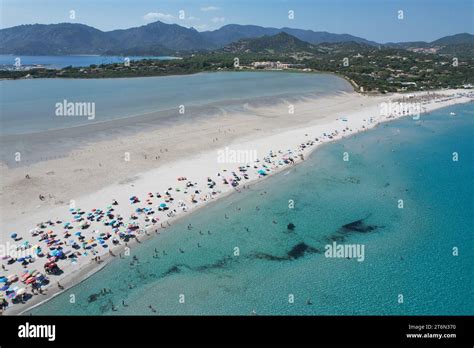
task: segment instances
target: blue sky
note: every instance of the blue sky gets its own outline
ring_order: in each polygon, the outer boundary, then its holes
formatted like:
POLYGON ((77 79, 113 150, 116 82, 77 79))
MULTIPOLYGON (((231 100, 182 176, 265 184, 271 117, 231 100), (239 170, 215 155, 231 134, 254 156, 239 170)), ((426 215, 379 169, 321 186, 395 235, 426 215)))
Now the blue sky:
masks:
POLYGON ((74 22, 86 24, 102 30, 121 29, 143 25, 156 20, 195 28, 200 31, 216 29, 226 24, 253 24, 263 26, 300 28, 337 33, 347 33, 378 42, 401 41, 431 41, 443 36, 464 32, 474 33, 473 6, 474 0, 208 0, 25 0, 1 0, 0 28, 4 28, 22 24, 74 22), (398 19, 398 10, 403 10, 404 19, 398 19), (294 19, 288 19, 289 10, 294 11, 294 19), (75 11, 75 19, 70 18, 70 10, 75 11), (180 11, 184 11, 184 19, 180 17, 180 11))

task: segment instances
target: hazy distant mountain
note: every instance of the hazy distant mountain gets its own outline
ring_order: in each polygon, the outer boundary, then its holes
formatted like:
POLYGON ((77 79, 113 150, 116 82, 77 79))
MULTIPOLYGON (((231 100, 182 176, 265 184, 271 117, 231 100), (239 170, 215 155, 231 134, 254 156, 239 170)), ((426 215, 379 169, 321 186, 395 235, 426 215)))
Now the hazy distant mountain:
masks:
MULTIPOLYGON (((192 28, 187 28, 174 24, 167 24, 159 21, 146 25, 134 28, 105 32, 86 25, 65 23, 46 25, 39 24, 18 26, 0 30, 0 54, 45 55, 97 54, 138 55, 167 55, 182 51, 188 51, 218 49, 242 39, 251 39, 267 37, 261 44, 275 50, 279 44, 284 44, 283 50, 290 49, 292 45, 302 45, 302 42, 315 45, 323 43, 339 43, 352 42, 371 45, 378 45, 377 43, 347 34, 336 34, 289 28, 268 28, 252 25, 243 25, 231 24, 213 31, 199 32, 192 28), (264 43, 266 39, 285 32, 287 36, 278 36, 272 39, 277 41, 264 43), (289 36, 293 36, 292 42, 289 42, 289 36), (300 42, 294 40, 299 38, 300 42)), ((431 43, 418 42, 414 43, 391 43, 386 45, 400 48, 415 47, 430 47, 434 45, 444 45, 473 43, 473 35, 465 33, 442 38, 431 43)), ((251 44, 259 45, 258 41, 251 44)), ((253 46, 251 50, 259 47, 253 46)))
POLYGON ((198 31, 193 28, 187 28, 174 24, 168 24, 158 21, 144 26, 121 30, 116 30, 105 33, 114 40, 118 40, 120 44, 119 48, 144 47, 148 46, 159 45, 174 50, 193 50, 208 49, 216 46, 212 43, 207 41, 198 31))
POLYGON ((108 49, 113 48, 116 43, 114 40, 110 40, 104 32, 88 26, 80 24, 61 23, 61 24, 44 25, 40 24, 28 25, 23 25, 0 30, 0 53, 31 55, 57 55, 80 54, 99 54, 108 49))
POLYGON ((388 46, 403 48, 427 48, 439 46, 457 45, 470 44, 474 44, 474 35, 467 33, 462 33, 453 35, 449 36, 446 36, 431 42, 426 42, 422 41, 412 42, 388 43, 384 45, 388 46))
POLYGON ((317 47, 307 42, 300 40, 297 38, 284 32, 281 32, 272 36, 266 36, 255 38, 251 38, 241 39, 229 44, 222 49, 227 52, 238 53, 286 53, 312 51, 317 47))
POLYGON ((287 28, 268 28, 252 25, 244 25, 230 24, 224 26, 219 29, 212 31, 208 31, 200 33, 208 40, 217 45, 222 46, 243 38, 255 38, 265 36, 272 36, 279 33, 284 32, 293 36, 303 41, 313 44, 325 43, 346 42, 352 41, 355 42, 376 45, 378 44, 375 42, 366 40, 362 38, 346 34, 334 34, 326 32, 316 32, 311 30, 307 30, 287 28))
POLYGON ((265 35, 270 36, 274 35, 280 32, 278 29, 272 28, 266 28, 254 25, 244 25, 230 24, 224 26, 219 29, 213 31, 209 31, 201 32, 201 35, 209 41, 213 42, 217 46, 221 47, 235 41, 245 38, 253 38, 260 37, 265 35))
POLYGON ((154 54, 158 51, 208 49, 216 46, 208 42, 194 29, 185 28, 175 24, 168 24, 156 22, 141 27, 105 32, 85 25, 65 23, 46 25, 37 24, 31 25, 24 25, 0 30, 0 53, 7 54, 56 55, 87 54, 104 54, 109 51, 118 54, 154 54))
POLYGON ((314 44, 324 42, 343 42, 350 41, 376 44, 364 39, 345 34, 335 34, 288 28, 267 28, 251 25, 228 25, 213 31, 199 32, 192 28, 187 28, 174 24, 168 24, 158 21, 147 25, 134 28, 104 32, 86 25, 65 23, 46 25, 39 24, 18 26, 0 30, 0 53, 7 54, 56 55, 83 54, 124 54, 128 55, 155 54, 169 54, 174 51, 203 50, 219 48, 243 38, 256 38, 266 36, 272 36, 282 32, 287 33, 301 40, 314 44))
POLYGON ((431 42, 432 45, 447 45, 468 44, 474 44, 474 35, 467 33, 459 33, 461 34, 457 34, 440 38, 440 39, 431 42))

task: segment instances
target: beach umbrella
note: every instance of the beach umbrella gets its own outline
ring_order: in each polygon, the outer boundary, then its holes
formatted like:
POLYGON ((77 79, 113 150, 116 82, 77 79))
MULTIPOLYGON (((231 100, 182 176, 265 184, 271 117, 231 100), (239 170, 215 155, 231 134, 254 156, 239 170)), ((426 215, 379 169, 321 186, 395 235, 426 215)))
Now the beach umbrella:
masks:
POLYGON ((77 236, 81 236, 81 232, 76 232, 75 235, 77 236))
POLYGON ((11 299, 15 297, 16 295, 17 294, 13 291, 7 294, 7 298, 11 299))
POLYGON ((26 293, 26 289, 25 288, 21 288, 17 291, 17 295, 24 295, 26 293))
POLYGON ((1 287, 0 286, 0 291, 6 291, 9 287, 9 285, 5 285, 1 287))
POLYGON ((32 277, 31 277, 26 280, 26 284, 30 284, 36 282, 36 278, 32 277))
POLYGON ((13 282, 17 281, 18 280, 18 276, 16 274, 12 274, 7 277, 9 278, 7 278, 10 283, 13 282))
POLYGON ((17 236, 17 233, 13 233, 9 236, 14 239, 17 238, 18 234, 17 236))
POLYGON ((8 282, 8 279, 6 277, 2 276, 1 278, 0 276, 0 283, 4 283, 8 282))

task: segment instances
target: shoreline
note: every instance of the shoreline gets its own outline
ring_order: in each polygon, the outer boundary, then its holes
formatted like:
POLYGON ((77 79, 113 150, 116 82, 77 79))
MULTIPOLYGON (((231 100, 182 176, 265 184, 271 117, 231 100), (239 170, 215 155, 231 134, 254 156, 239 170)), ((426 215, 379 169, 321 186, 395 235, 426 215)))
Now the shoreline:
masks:
MULTIPOLYGON (((354 111, 349 110, 342 121, 340 117, 328 122, 287 129, 280 133, 273 134, 263 139, 249 140, 238 146, 232 143, 225 145, 242 148, 263 147, 273 151, 276 143, 280 145, 314 143, 299 150, 305 156, 311 155, 320 145, 338 140, 373 128, 383 123, 403 117, 412 117, 408 115, 391 115, 384 118, 380 116, 374 122, 372 114, 378 110, 378 103, 369 107, 354 111), (334 128, 341 131, 330 137, 314 142, 315 135, 329 132, 331 135, 334 128), (350 125, 350 132, 345 133, 345 129, 350 125)), ((99 264, 81 259, 76 265, 77 269, 67 274, 66 267, 64 277, 53 277, 48 288, 48 293, 45 297, 33 296, 25 305, 11 305, 4 314, 9 315, 22 314, 43 303, 80 283, 92 275, 106 267, 109 262, 115 258, 107 253, 101 255, 103 261, 99 264), (64 289, 60 290, 53 283, 60 280, 64 289)), ((168 164, 169 168, 157 168, 139 177, 133 184, 145 188, 157 177, 165 177, 164 173, 167 169, 175 177, 182 174, 178 169, 187 168, 197 172, 206 173, 202 171, 202 162, 215 161, 215 152, 211 151, 177 160, 173 164, 168 164), (201 162, 201 167, 196 168, 195 164, 201 162)), ((220 191, 216 196, 192 206, 189 211, 181 212, 175 216, 168 219, 160 220, 161 223, 168 221, 176 221, 182 217, 189 216, 201 208, 233 193, 233 188, 220 186, 220 191)), ((432 102, 425 104, 426 109, 422 113, 428 113, 435 110, 461 103, 473 101, 471 89, 471 96, 447 100, 440 102, 432 102)), ((80 200, 92 202, 96 206, 95 197, 104 195, 109 198, 106 194, 117 196, 115 189, 120 188, 120 184, 113 184, 80 200)), ((147 227, 139 234, 140 242, 131 243, 132 248, 137 243, 141 243, 154 236, 160 227, 155 225, 147 227)), ((279 173, 291 167, 291 165, 276 165, 266 176, 279 173)), ((254 175, 248 180, 243 182, 244 186, 252 185, 262 178, 258 175, 254 175)), ((405 96, 399 94, 378 98, 386 101, 405 96)), ((126 247, 122 244, 112 248, 115 255, 126 247)), ((295 157, 295 164, 302 162, 299 158, 295 157)), ((146 190, 139 193, 143 198, 146 190)), ((122 196, 126 197, 129 193, 123 193, 122 196)), ((438 93, 447 93, 444 89, 438 93)), ((234 169, 238 164, 232 163, 234 169)), ((460 92, 469 93, 466 89, 460 92)), ((218 168, 220 164, 214 163, 218 168)), ((199 182, 203 182, 201 176, 199 182)), ((242 141, 239 137, 238 141, 242 141)), ((138 190, 134 188, 134 192, 138 190)))
MULTIPOLYGON (((286 93, 274 95, 265 95, 240 99, 236 98, 214 101, 202 104, 190 104, 186 106, 189 108, 213 108, 220 109, 230 104, 232 106, 244 104, 257 104, 257 107, 263 107, 276 104, 272 101, 267 101, 267 99, 275 99, 278 104, 284 104, 286 101, 301 102, 308 99, 314 99, 322 97, 330 97, 353 92, 341 91, 336 93, 320 94, 317 92, 309 92, 302 94, 290 93, 286 93)), ((155 117, 161 113, 170 114, 162 119, 166 122, 169 118, 178 117, 176 108, 166 108, 152 111, 145 111, 115 118, 83 124, 72 125, 64 128, 55 128, 31 132, 0 134, 0 140, 3 138, 12 138, 20 136, 34 136, 40 134, 58 135, 56 133, 71 131, 78 129, 84 129, 90 127, 106 126, 113 123, 119 122, 126 123, 132 121, 134 123, 143 122, 150 118, 155 117)))

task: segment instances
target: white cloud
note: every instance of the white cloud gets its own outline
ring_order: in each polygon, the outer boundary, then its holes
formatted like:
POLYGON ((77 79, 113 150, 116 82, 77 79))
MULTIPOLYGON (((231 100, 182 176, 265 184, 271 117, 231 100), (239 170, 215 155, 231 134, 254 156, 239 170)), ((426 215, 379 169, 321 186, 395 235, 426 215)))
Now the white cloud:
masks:
POLYGON ((214 23, 221 23, 225 21, 225 17, 215 17, 210 20, 214 23))
POLYGON ((158 21, 156 20, 167 21, 172 21, 176 19, 176 17, 170 14, 166 14, 157 12, 149 12, 143 17, 145 21, 149 22, 158 21))
POLYGON ((194 21, 192 20, 197 21, 198 21, 201 19, 193 16, 189 16, 191 17, 187 17, 186 20, 194 21))
POLYGON ((203 31, 210 28, 209 27, 207 24, 204 24, 200 25, 194 26, 195 29, 199 31, 203 31))
POLYGON ((202 7, 201 10, 202 11, 204 12, 215 11, 219 10, 221 8, 214 6, 208 6, 206 7, 202 7))

